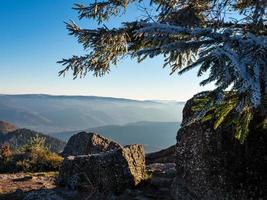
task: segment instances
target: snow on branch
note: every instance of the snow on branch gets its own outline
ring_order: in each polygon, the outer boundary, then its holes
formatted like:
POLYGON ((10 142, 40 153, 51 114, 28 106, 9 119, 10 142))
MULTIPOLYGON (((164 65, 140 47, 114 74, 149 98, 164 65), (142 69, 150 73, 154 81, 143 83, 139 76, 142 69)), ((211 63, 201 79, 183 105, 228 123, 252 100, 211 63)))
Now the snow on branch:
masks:
POLYGON ((187 34, 193 36, 198 36, 205 35, 211 32, 212 30, 208 28, 190 28, 172 25, 160 23, 142 23, 143 28, 141 28, 138 30, 136 32, 137 35, 140 34, 148 33, 153 34, 164 34, 168 35, 187 34))

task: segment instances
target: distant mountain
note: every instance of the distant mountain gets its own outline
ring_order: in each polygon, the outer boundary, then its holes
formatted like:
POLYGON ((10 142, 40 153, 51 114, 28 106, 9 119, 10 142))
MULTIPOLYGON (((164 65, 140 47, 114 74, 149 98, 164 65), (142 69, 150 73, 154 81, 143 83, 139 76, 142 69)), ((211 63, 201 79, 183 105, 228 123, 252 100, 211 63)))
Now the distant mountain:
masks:
POLYGON ((5 134, 9 132, 14 131, 18 128, 17 127, 9 123, 4 121, 0 121, 0 133, 5 134))
POLYGON ((74 131, 53 133, 51 135, 59 139, 66 141, 74 134, 82 131, 95 132, 99 134, 112 139, 124 145, 129 144, 135 144, 133 143, 144 144, 146 152, 150 152, 157 151, 170 146, 176 143, 176 137, 177 131, 180 127, 180 123, 176 122, 138 122, 136 123, 131 123, 124 125, 115 125, 92 128, 74 131))
POLYGON ((27 129, 16 129, 15 131, 9 132, 5 134, 1 133, 0 134, 0 145, 5 144, 9 144, 12 150, 13 149, 14 150, 22 146, 28 142, 31 137, 34 137, 38 135, 38 136, 43 137, 47 140, 45 140, 46 145, 50 147, 50 150, 54 152, 58 152, 62 151, 66 143, 58 139, 54 138, 50 136, 45 135, 41 133, 37 132, 27 129))
POLYGON ((89 127, 95 127, 116 124, 121 125, 141 121, 157 121, 162 122, 177 121, 181 121, 182 115, 183 102, 169 101, 140 101, 127 99, 106 97, 84 96, 61 96, 39 95, 0 95, 0 119, 6 121, 13 123, 21 127, 39 131, 46 133, 53 132, 60 132, 68 130, 76 130, 85 129, 89 127))

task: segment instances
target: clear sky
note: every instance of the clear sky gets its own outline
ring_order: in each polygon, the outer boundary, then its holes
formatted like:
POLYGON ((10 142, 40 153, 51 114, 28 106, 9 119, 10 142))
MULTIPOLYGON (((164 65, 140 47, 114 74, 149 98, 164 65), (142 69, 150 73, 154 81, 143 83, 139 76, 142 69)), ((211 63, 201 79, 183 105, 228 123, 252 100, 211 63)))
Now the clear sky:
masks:
MULTIPOLYGON (((158 58, 146 61, 140 64, 130 60, 125 60, 116 67, 112 67, 112 72, 104 77, 96 78, 90 75, 83 79, 72 80, 71 74, 64 78, 58 76, 58 72, 62 67, 55 63, 59 60, 70 57, 73 55, 83 55, 82 48, 72 36, 69 36, 67 31, 63 22, 71 19, 83 27, 88 27, 93 28, 97 26, 95 22, 88 20, 79 21, 77 18, 77 13, 71 9, 73 3, 88 2, 93 0, 0 0, 0 17, 1 21, 0 34, 0 93, 11 94, 40 93, 60 95, 90 95, 120 97, 138 99, 185 100, 189 98, 194 94, 203 90, 211 89, 212 86, 203 88, 198 85, 200 80, 196 75, 196 71, 192 71, 182 76, 176 75, 169 76, 170 68, 162 69, 163 58, 158 58)), ((109 27, 117 26, 120 21, 134 20, 140 13, 136 6, 132 6, 125 16, 112 20, 105 24, 109 27)))

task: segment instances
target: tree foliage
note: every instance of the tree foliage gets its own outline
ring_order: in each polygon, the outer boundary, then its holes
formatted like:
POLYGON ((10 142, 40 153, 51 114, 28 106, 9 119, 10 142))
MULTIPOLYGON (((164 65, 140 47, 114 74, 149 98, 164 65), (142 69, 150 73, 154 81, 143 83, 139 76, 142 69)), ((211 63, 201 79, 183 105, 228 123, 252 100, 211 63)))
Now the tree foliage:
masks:
POLYGON ((243 141, 248 133, 249 125, 255 114, 260 115, 264 118, 267 114, 267 69, 266 65, 267 49, 267 30, 266 19, 267 1, 261 0, 151 0, 149 6, 152 12, 138 21, 122 23, 120 28, 107 28, 104 23, 111 18, 123 14, 131 3, 138 5, 148 1, 144 0, 100 0, 88 5, 75 4, 74 9, 78 11, 80 19, 88 18, 96 20, 100 26, 96 29, 81 28, 72 21, 66 24, 70 34, 76 37, 86 50, 86 54, 59 61, 65 68, 58 73, 63 76, 68 70, 72 70, 74 78, 85 76, 88 72, 92 72, 96 76, 102 76, 109 72, 112 65, 116 65, 119 60, 129 56, 139 62, 160 55, 164 55, 164 66, 170 66, 172 74, 177 73, 182 74, 193 68, 198 68, 198 76, 202 76, 205 72, 209 76, 199 84, 204 85, 214 82, 217 87, 211 92, 202 94, 198 100, 202 99, 195 119, 203 118, 209 118, 210 111, 214 109, 213 115, 216 119, 213 128, 219 127, 232 112, 240 113, 231 121, 237 126, 236 137, 243 141))

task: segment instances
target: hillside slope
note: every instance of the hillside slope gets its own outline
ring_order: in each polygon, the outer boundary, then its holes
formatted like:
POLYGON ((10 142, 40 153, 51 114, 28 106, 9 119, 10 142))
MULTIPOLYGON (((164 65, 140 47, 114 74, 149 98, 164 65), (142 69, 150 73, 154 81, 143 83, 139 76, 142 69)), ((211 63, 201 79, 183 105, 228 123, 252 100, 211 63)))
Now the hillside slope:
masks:
POLYGON ((3 121, 0 120, 0 134, 3 133, 1 134, 5 134, 12 131, 14 131, 18 128, 16 126, 7 122, 3 121))
POLYGON ((10 145, 11 149, 15 150, 20 147, 27 143, 31 137, 39 136, 45 138, 45 144, 50 147, 50 150, 54 152, 58 152, 62 151, 65 145, 65 142, 47 135, 27 129, 17 129, 17 130, 4 134, 0 133, 0 145, 2 144, 6 144, 10 145))

